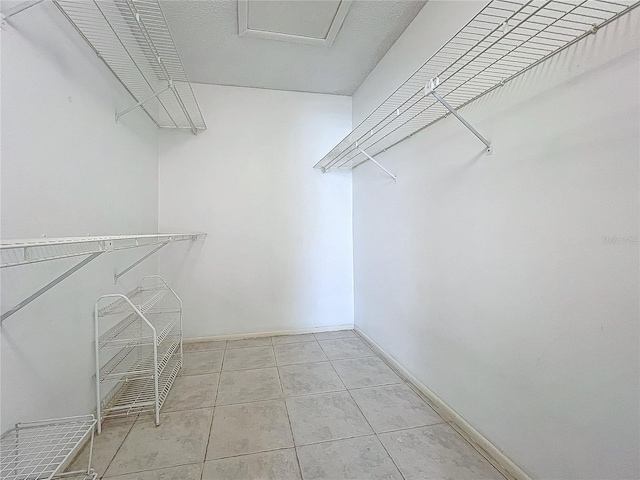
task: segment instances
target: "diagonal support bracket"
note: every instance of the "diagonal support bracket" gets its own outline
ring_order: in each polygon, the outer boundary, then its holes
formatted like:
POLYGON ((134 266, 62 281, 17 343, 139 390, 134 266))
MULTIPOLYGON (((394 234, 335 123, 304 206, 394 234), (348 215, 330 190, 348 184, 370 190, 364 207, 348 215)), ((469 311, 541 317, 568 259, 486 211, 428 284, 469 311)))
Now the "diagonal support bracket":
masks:
POLYGON ((75 272, 80 269, 103 253, 105 252, 95 252, 75 265, 30 296, 11 309, 4 313, 0 317, 0 323, 21 309, 65 279, 75 272))
POLYGON ((377 166, 382 170, 396 182, 397 182, 397 177, 390 172, 371 156, 365 151, 356 145, 356 147, 358 151, 364 155, 377 166))
POLYGON ((120 118, 128 113, 141 106, 145 103, 157 97, 170 89, 173 90, 173 83, 174 82, 170 81, 167 87, 155 93, 147 98, 128 108, 122 111, 123 112, 116 113, 115 118, 116 124, 120 118))
POLYGON ((428 82, 425 88, 425 94, 430 94, 448 110, 452 114, 486 146, 486 154, 490 156, 493 152, 492 143, 484 137, 451 106, 435 89, 440 83, 438 76, 428 82))
POLYGON ((122 272, 114 274, 114 284, 117 284, 119 278, 127 273, 136 266, 145 260, 149 257, 163 248, 172 242, 170 240, 159 245, 151 251, 146 254, 128 267, 121 271, 122 272))

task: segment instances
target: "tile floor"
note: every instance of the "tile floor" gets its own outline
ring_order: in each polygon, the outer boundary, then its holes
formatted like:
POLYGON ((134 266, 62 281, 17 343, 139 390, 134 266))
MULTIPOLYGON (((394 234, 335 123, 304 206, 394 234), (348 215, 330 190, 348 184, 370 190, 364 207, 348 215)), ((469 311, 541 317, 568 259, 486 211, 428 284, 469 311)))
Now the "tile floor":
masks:
MULTIPOLYGON (((351 330, 314 334, 184 344, 184 366, 163 408, 160 427, 155 427, 152 416, 106 421, 102 435, 95 440, 93 465, 101 478, 125 480, 246 480, 253 479, 294 480, 384 479, 413 480, 440 479, 464 480, 505 479, 502 475, 416 394, 351 330)), ((75 463, 81 465, 87 455, 86 451, 80 454, 75 463)))

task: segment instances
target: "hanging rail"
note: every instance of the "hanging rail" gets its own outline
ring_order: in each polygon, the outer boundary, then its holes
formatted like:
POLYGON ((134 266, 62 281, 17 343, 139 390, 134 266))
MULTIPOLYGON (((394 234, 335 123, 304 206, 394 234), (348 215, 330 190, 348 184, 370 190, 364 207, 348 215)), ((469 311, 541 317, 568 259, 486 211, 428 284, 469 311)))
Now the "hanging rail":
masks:
POLYGON ((0 323, 21 309, 96 258, 104 253, 142 247, 155 247, 154 249, 114 276, 114 283, 123 275, 160 249, 171 243, 181 241, 191 241, 206 237, 205 233, 180 233, 176 234, 156 234, 52 238, 45 238, 14 240, 4 240, 0 242, 0 269, 16 267, 23 265, 74 257, 85 256, 81 261, 70 268, 43 287, 0 316, 0 323))
POLYGON ((542 1, 510 0, 494 0, 488 4, 359 125, 314 166, 324 172, 344 168, 355 168, 452 113, 486 145, 487 153, 491 153, 491 143, 461 117, 458 110, 506 83, 586 37, 640 5, 639 0, 632 3, 616 0, 542 1), (439 79, 439 85, 429 91, 428 85, 431 79, 439 79))
POLYGON ((136 108, 142 108, 159 127, 188 129, 195 134, 206 129, 206 126, 158 0, 135 1, 131 0, 54 0, 55 4, 133 97, 137 103, 116 115, 116 121, 123 115, 136 108))

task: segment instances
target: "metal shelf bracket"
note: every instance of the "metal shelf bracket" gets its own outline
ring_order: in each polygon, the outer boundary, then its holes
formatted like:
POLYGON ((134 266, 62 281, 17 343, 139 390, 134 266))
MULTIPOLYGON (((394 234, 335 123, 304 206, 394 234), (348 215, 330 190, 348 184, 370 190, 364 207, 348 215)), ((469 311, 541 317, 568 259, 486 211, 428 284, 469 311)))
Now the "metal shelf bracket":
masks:
POLYGON ((173 242, 173 239, 171 239, 159 245, 151 251, 146 254, 142 257, 123 270, 119 273, 114 274, 114 284, 117 284, 119 278, 127 273, 136 266, 166 246, 173 242))
POLYGON ((140 107, 147 102, 157 97, 167 91, 173 88, 173 83, 170 79, 168 86, 165 88, 144 99, 143 100, 115 115, 115 122, 118 123, 119 119, 123 116, 137 108, 140 107))
POLYGON ((58 284, 96 258, 104 252, 95 252, 72 267, 40 289, 12 308, 0 316, 0 324, 6 319, 21 309, 58 284))
POLYGON ((377 166, 393 179, 394 182, 397 182, 397 177, 394 175, 384 167, 377 161, 365 151, 358 146, 357 141, 356 143, 356 149, 358 150, 377 166))
POLYGON ((490 155, 494 152, 490 141, 483 136, 452 107, 436 90, 436 88, 440 83, 439 77, 435 77, 428 81, 425 87, 425 95, 431 95, 439 102, 453 115, 486 146, 486 154, 490 155))

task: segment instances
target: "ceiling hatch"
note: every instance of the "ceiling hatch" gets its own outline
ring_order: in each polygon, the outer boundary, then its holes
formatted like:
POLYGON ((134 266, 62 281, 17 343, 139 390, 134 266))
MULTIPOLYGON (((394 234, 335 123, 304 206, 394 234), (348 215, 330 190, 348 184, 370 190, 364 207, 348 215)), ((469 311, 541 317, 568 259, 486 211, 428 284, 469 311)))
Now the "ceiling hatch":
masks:
POLYGON ((250 37, 294 43, 299 43, 330 47, 333 43, 351 6, 351 0, 308 0, 302 1, 280 0, 238 0, 238 23, 240 36, 250 37))

